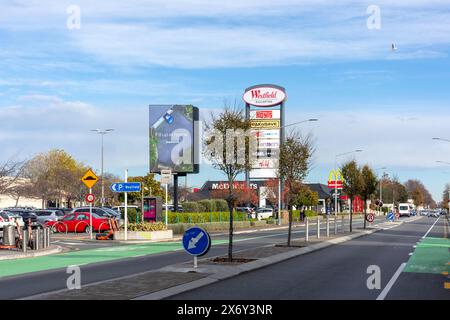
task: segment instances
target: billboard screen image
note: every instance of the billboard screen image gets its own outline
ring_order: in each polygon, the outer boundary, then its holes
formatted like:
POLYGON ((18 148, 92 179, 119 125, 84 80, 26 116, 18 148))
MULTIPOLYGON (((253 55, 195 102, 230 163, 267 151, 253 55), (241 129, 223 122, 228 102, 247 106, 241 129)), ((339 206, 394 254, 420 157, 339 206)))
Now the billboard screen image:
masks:
POLYGON ((150 156, 150 173, 159 173, 161 170, 168 169, 175 173, 194 173, 198 172, 198 164, 195 164, 194 158, 197 147, 195 136, 196 135, 195 124, 198 120, 198 108, 191 105, 149 105, 149 123, 150 129, 149 134, 150 156))

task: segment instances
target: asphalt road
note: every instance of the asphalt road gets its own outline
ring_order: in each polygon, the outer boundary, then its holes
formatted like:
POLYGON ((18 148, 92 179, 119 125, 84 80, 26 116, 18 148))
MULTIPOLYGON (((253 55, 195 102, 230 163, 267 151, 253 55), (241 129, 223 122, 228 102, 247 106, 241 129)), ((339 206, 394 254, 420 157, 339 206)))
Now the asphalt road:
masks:
MULTIPOLYGON (((395 228, 380 231, 373 234, 304 255, 261 269, 175 296, 170 298, 177 300, 203 299, 266 300, 275 300, 340 299, 419 299, 450 299, 450 290, 443 287, 447 277, 438 273, 427 273, 401 272, 399 277, 388 284, 402 264, 409 260, 417 244, 428 231, 428 237, 442 238, 444 234, 444 217, 440 218, 434 226, 435 218, 424 217, 412 222, 405 223, 395 228), (381 273, 381 284, 380 289, 367 289, 367 279, 371 275, 367 273, 368 266, 379 266, 381 273)), ((440 257, 449 262, 450 258, 448 248, 444 248, 440 257)))
MULTIPOLYGON (((82 285, 95 282, 107 280, 161 268, 168 265, 175 264, 192 260, 192 257, 182 251, 180 246, 180 250, 147 255, 84 265, 80 265, 82 280, 82 285)), ((66 282, 69 275, 66 272, 66 268, 55 269, 4 277, 0 277, 0 299, 15 299, 22 298, 66 288, 66 282)), ((247 234, 235 235, 234 248, 235 252, 246 249, 258 247, 270 244, 285 242, 287 237, 287 229, 282 230, 276 230, 255 232, 247 234)), ((210 251, 206 257, 208 257, 226 254, 227 250, 226 235, 213 235, 213 240, 221 240, 225 243, 212 246, 210 251)), ((304 227, 293 229, 293 238, 304 236, 304 227)), ((362 226, 362 220, 354 220, 355 227, 362 226)), ((311 225, 310 232, 311 236, 315 234, 315 228, 311 225)), ((377 222, 384 222, 384 218, 380 218, 377 222)), ((117 248, 122 246, 114 246, 117 248)), ((82 255, 83 250, 80 251, 82 255)))

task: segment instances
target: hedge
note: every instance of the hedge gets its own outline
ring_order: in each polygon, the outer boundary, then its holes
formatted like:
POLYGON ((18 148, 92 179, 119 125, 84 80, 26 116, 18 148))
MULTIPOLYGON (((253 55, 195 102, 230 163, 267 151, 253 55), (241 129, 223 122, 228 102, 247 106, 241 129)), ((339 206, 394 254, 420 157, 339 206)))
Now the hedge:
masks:
POLYGON ((225 212, 229 210, 228 205, 226 201, 227 200, 221 199, 210 200, 215 202, 215 210, 212 211, 225 212))
MULTIPOLYGON (((168 229, 173 230, 173 234, 182 234, 189 228, 193 226, 197 226, 202 228, 209 232, 214 231, 228 231, 229 227, 229 222, 215 222, 211 223, 187 223, 169 224, 168 229)), ((234 221, 233 225, 235 229, 244 228, 248 228, 252 226, 266 226, 268 223, 264 220, 260 221, 234 221)))
POLYGON ((215 202, 211 200, 202 200, 198 202, 199 206, 201 206, 202 207, 200 211, 209 212, 217 211, 216 210, 215 202))
MULTIPOLYGON (((152 223, 146 222, 142 223, 129 223, 128 226, 128 231, 162 231, 167 230, 165 223, 161 222, 152 223)), ((124 230, 124 227, 120 228, 124 230)))
POLYGON ((183 211, 186 212, 198 212, 200 211, 199 206, 197 202, 185 202, 181 205, 183 206, 183 211))
MULTIPOLYGON (((168 224, 185 223, 202 223, 221 222, 225 222, 229 221, 229 212, 220 212, 214 211, 216 212, 205 212, 185 213, 168 212, 168 224)), ((240 212, 235 212, 233 216, 235 221, 247 221, 251 220, 246 213, 240 212)))

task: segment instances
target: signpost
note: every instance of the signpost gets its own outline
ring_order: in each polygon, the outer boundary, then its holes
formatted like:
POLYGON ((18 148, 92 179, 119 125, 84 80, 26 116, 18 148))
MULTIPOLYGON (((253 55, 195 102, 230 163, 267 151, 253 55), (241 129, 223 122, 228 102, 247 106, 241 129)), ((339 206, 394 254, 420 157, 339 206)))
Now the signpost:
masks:
POLYGON ((386 216, 387 220, 391 221, 391 223, 394 219, 394 215, 392 211, 390 211, 387 216, 387 218, 386 216))
POLYGON ((204 255, 209 251, 211 244, 211 240, 210 236, 206 231, 201 228, 197 227, 194 227, 187 229, 183 236, 183 241, 182 239, 183 247, 186 252, 194 256, 194 268, 197 268, 197 257, 204 255))
POLYGON ((114 183, 110 185, 110 190, 117 193, 124 193, 124 207, 125 213, 124 211, 125 225, 125 240, 127 240, 127 225, 128 221, 127 208, 127 193, 130 192, 140 192, 141 190, 141 183, 139 182, 127 182, 127 180, 128 170, 125 170, 125 182, 114 183))
POLYGON ((161 184, 165 184, 165 223, 167 227, 168 221, 168 184, 170 183, 172 176, 172 171, 170 170, 161 170, 161 184))
POLYGON ((366 220, 370 223, 372 223, 373 222, 375 217, 373 213, 370 213, 366 215, 366 220))
POLYGON ((93 239, 92 228, 92 203, 94 202, 95 198, 92 193, 92 187, 97 183, 99 179, 92 170, 93 169, 89 169, 81 179, 81 181, 85 184, 88 189, 89 187, 89 193, 90 194, 86 195, 86 200, 89 204, 90 210, 89 208, 90 216, 90 237, 91 241, 93 239), (88 196, 90 200, 92 197, 92 201, 88 201, 88 196))
POLYGON ((91 193, 90 193, 86 195, 85 198, 86 202, 91 203, 93 203, 95 200, 95 196, 91 193))

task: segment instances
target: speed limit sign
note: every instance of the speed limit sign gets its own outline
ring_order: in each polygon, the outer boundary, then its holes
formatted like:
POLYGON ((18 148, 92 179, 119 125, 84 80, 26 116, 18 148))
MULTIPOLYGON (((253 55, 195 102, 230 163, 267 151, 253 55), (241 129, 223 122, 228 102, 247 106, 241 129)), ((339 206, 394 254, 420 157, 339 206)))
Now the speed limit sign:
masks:
POLYGON ((373 216, 375 215, 371 213, 366 215, 366 220, 371 223, 373 222, 375 217, 373 216))
POLYGON ((93 203, 95 200, 95 198, 93 194, 87 194, 85 197, 86 202, 91 203, 93 203))

